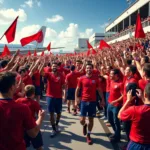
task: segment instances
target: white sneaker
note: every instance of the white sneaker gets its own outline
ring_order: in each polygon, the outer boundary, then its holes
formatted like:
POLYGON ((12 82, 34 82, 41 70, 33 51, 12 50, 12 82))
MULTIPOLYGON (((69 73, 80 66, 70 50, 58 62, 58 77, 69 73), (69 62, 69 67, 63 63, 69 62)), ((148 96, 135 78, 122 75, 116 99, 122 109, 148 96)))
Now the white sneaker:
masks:
POLYGON ((105 120, 107 118, 104 116, 99 119, 105 120))
POLYGON ((109 123, 108 120, 104 120, 104 123, 109 123))

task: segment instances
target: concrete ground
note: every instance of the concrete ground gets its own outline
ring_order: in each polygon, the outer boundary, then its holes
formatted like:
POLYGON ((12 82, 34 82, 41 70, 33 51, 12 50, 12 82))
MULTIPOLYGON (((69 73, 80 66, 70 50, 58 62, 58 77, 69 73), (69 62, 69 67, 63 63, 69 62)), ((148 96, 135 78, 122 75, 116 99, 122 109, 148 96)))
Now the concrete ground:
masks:
MULTIPOLYGON (((117 148, 116 145, 111 144, 108 138, 108 136, 110 133, 110 131, 106 126, 103 121, 97 118, 95 118, 94 123, 94 127, 91 136, 93 140, 93 145, 88 145, 86 142, 86 137, 83 136, 82 131, 82 127, 80 124, 79 119, 79 115, 75 116, 66 112, 66 105, 63 106, 63 111, 61 120, 59 125, 60 125, 61 132, 55 137, 53 138, 50 137, 51 127, 49 123, 49 114, 47 113, 41 129, 44 143, 44 150, 83 150, 81 149, 88 150, 114 150, 112 149, 118 150, 118 146, 117 148)), ((41 103, 44 109, 46 110, 47 106, 45 101, 42 101, 41 103)), ((33 150, 33 148, 31 147, 27 149, 29 150, 33 150)))

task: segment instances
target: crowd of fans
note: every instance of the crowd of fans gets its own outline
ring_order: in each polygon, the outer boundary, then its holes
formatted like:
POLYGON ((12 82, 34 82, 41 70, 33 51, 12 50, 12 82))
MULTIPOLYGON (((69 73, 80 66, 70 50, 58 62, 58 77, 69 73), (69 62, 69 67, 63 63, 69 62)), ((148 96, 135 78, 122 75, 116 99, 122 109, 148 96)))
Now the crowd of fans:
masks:
POLYGON ((145 39, 137 39, 131 38, 124 41, 118 42, 111 45, 111 49, 105 48, 103 50, 99 50, 95 53, 87 56, 86 54, 80 55, 81 54, 54 56, 55 55, 35 56, 20 56, 18 51, 12 56, 1 57, 0 60, 0 138, 0 150, 24 150, 32 143, 34 148, 40 150, 42 149, 43 143, 40 127, 44 118, 45 111, 40 107, 40 99, 42 99, 42 93, 46 91, 48 107, 48 110, 50 114, 50 121, 53 130, 51 136, 52 138, 57 134, 59 121, 61 116, 62 104, 62 98, 65 103, 67 99, 68 113, 71 113, 71 101, 73 105, 73 115, 78 114, 77 110, 81 111, 81 115, 80 122, 83 127, 83 132, 87 137, 88 144, 93 143, 90 136, 93 126, 93 119, 95 115, 95 107, 100 113, 103 109, 107 120, 106 125, 113 127, 114 133, 109 137, 112 142, 119 142, 121 138, 121 123, 125 127, 122 129, 126 132, 128 144, 127 150, 150 150, 150 122, 148 121, 150 117, 150 43, 150 33, 147 33, 145 39), (85 118, 88 112, 89 122, 87 125, 85 118), (56 120, 53 113, 57 113, 56 120))
MULTIPOLYGON (((131 25, 120 31, 114 34, 109 37, 105 37, 105 41, 109 42, 110 41, 118 38, 124 36, 128 34, 130 34, 131 37, 131 33, 135 31, 136 24, 132 25, 131 25)), ((148 17, 144 19, 142 17, 141 20, 143 27, 149 26, 150 21, 150 17, 148 17)))

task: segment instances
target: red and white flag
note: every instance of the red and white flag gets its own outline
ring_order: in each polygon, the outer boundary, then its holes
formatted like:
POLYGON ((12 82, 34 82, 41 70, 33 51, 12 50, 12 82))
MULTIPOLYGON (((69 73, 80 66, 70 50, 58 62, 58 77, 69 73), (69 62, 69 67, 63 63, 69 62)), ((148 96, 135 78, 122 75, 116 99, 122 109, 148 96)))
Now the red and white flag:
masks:
POLYGON ((43 33, 41 29, 40 31, 35 34, 21 39, 20 41, 22 46, 24 46, 34 41, 38 41, 36 42, 41 43, 43 40, 43 33))

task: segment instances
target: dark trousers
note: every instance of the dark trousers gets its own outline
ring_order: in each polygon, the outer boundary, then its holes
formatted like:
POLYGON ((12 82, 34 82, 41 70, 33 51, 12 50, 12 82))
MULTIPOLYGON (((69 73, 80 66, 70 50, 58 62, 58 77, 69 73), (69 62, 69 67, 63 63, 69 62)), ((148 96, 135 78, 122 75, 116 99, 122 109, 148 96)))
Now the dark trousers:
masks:
POLYGON ((128 142, 130 141, 129 134, 130 134, 131 126, 131 122, 129 121, 125 122, 123 122, 123 127, 126 133, 127 138, 128 142))
POLYGON ((120 122, 118 118, 118 113, 120 109, 120 107, 116 107, 110 104, 108 104, 107 113, 108 120, 110 123, 114 131, 115 135, 116 138, 120 139, 120 134, 121 130, 120 126, 120 122))
POLYGON ((109 94, 111 93, 107 92, 104 92, 105 100, 105 109, 104 114, 107 119, 107 112, 108 102, 109 94))
POLYGON ((98 110, 100 111, 101 110, 100 105, 100 96, 97 90, 96 93, 96 105, 98 110))

